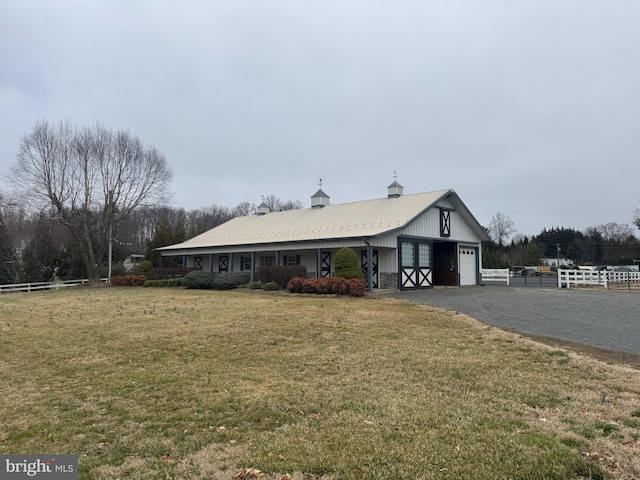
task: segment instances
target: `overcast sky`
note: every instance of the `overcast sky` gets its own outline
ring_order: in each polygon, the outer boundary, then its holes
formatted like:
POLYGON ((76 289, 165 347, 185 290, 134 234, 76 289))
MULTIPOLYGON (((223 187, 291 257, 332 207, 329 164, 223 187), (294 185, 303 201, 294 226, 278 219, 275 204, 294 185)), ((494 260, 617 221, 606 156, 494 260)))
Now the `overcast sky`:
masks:
MULTIPOLYGON (((216 204, 232 207, 243 201, 260 203, 262 195, 274 194, 283 200, 302 200, 307 207, 320 179, 333 204, 383 197, 396 171, 405 194, 453 188, 485 227, 498 210, 511 217, 519 234, 538 234, 544 227, 563 226, 579 229, 607 222, 629 223, 640 197, 640 2, 633 0, 466 1, 232 0, 225 1, 165 0, 0 0, 0 172, 6 173, 14 161, 21 137, 40 120, 68 120, 79 126, 100 122, 113 129, 126 128, 164 153, 175 173, 173 204, 190 209, 216 204)), ((6 193, 11 186, 4 182, 0 187, 6 193)))

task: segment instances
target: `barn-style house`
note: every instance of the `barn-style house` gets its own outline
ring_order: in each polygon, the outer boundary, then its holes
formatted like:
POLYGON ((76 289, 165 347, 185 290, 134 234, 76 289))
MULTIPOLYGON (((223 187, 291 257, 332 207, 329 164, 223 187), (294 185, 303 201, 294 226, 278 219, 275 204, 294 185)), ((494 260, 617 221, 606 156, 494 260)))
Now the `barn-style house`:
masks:
POLYGON ((182 243, 158 249, 162 257, 182 256, 184 266, 213 272, 250 271, 253 277, 260 266, 283 265, 305 265, 309 277, 323 277, 333 275, 333 256, 341 247, 349 247, 357 252, 369 289, 414 289, 438 286, 463 286, 479 284, 482 261, 481 242, 488 240, 487 234, 453 189, 404 195, 400 184, 395 180, 388 188, 387 197, 341 204, 330 204, 328 195, 320 189, 312 196, 310 208, 271 212, 264 203, 258 207, 255 215, 238 217, 182 243))

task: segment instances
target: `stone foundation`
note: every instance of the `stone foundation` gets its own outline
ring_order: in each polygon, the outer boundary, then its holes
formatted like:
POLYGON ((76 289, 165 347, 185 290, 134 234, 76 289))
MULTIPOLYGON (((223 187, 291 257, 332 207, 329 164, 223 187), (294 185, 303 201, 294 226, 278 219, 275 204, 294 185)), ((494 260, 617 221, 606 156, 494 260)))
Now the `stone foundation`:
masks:
POLYGON ((397 285, 398 275, 397 273, 391 273, 379 272, 379 283, 378 288, 383 289, 398 289, 397 285))

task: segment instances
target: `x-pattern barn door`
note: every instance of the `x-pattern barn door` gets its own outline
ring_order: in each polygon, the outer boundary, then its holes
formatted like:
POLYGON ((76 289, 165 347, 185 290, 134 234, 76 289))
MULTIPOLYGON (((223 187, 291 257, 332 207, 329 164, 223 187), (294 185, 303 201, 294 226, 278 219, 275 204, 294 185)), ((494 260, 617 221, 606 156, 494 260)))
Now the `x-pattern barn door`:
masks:
POLYGON ((322 277, 329 277, 331 274, 331 252, 327 251, 323 252, 321 252, 321 264, 320 268, 322 277))
POLYGON ((228 271, 228 267, 229 257, 226 255, 220 255, 219 258, 219 265, 218 272, 222 273, 228 271))
POLYGON ((433 271, 431 265, 432 249, 432 245, 423 241, 404 241, 400 242, 400 261, 401 265, 400 274, 401 289, 407 289, 428 288, 433 286, 433 271))

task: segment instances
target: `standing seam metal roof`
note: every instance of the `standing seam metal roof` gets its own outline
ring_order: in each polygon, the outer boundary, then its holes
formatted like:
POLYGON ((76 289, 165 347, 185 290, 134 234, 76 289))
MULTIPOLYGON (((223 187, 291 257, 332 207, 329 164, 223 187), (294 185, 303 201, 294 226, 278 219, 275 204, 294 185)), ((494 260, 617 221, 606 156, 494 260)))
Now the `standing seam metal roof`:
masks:
POLYGON ((419 215, 442 199, 455 192, 450 189, 430 192, 403 195, 396 198, 384 198, 341 204, 329 205, 322 208, 310 208, 273 212, 262 216, 254 215, 235 218, 182 243, 159 248, 162 251, 183 249, 300 241, 306 241, 360 237, 373 237, 404 227, 419 215))

